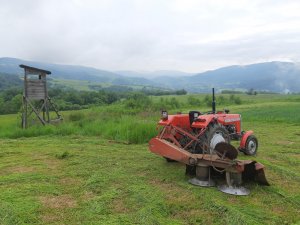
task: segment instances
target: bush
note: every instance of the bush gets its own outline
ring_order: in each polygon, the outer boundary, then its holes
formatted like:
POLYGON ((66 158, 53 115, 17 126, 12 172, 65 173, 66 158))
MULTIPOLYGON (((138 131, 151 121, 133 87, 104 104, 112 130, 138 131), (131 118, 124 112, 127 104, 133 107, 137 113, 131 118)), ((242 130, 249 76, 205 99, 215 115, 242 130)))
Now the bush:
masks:
POLYGON ((85 117, 85 116, 82 112, 79 112, 75 113, 71 113, 69 116, 69 120, 72 121, 79 121, 84 119, 85 117))
POLYGON ((169 105, 170 103, 171 108, 175 109, 179 108, 180 104, 176 98, 174 97, 173 96, 170 100, 169 105))
POLYGON ((236 96, 232 94, 232 96, 231 94, 229 99, 231 103, 238 104, 242 104, 242 102, 240 98, 241 97, 236 97, 236 96))
POLYGON ((146 95, 144 93, 140 93, 136 92, 138 93, 133 93, 129 94, 128 98, 124 101, 125 106, 126 108, 130 108, 135 109, 133 108, 143 109, 148 108, 152 106, 152 102, 150 98, 146 95))
POLYGON ((240 97, 236 97, 234 100, 234 103, 239 105, 242 104, 242 101, 240 97))
POLYGON ((211 97, 208 95, 206 95, 204 99, 204 101, 205 105, 209 107, 210 105, 211 107, 212 102, 211 97))
POLYGON ((198 99, 192 96, 189 96, 187 100, 188 105, 193 106, 200 106, 201 104, 201 103, 200 99, 198 99))

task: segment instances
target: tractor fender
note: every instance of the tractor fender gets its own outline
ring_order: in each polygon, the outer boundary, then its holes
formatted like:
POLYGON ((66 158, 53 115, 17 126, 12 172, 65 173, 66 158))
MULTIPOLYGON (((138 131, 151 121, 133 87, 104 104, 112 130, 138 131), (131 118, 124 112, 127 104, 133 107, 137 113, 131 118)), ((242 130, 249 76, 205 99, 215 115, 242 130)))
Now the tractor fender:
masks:
POLYGON ((244 149, 246 146, 246 142, 248 137, 254 133, 251 129, 250 131, 246 131, 242 136, 240 143, 240 149, 244 149))
POLYGON ((195 122, 192 123, 191 127, 196 128, 206 128, 211 122, 215 120, 215 115, 202 115, 198 117, 195 122))

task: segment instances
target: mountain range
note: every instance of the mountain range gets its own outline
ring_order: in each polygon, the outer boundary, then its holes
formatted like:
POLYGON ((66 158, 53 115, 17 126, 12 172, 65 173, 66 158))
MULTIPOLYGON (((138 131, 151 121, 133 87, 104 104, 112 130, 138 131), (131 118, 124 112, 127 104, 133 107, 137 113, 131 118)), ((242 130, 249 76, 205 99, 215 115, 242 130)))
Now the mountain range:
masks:
MULTIPOLYGON (((247 90, 252 88, 256 90, 263 91, 287 93, 288 92, 300 92, 300 64, 296 63, 275 61, 276 62, 267 62, 240 66, 236 65, 230 66, 195 74, 169 70, 164 70, 151 72, 139 71, 123 71, 119 70, 113 71, 108 71, 85 66, 73 65, 65 65, 28 61, 20 59, 7 58, 0 58, 0 74, 7 76, 21 76, 23 72, 19 65, 23 64, 51 71, 51 78, 59 80, 62 79, 67 80, 88 81, 94 83, 104 83, 107 85, 111 85, 134 86, 134 85, 155 87, 167 89, 184 89, 190 92, 209 92, 213 86, 218 90, 247 90)), ((0 90, 1 88, 1 83, 3 79, 0 79, 0 90)))

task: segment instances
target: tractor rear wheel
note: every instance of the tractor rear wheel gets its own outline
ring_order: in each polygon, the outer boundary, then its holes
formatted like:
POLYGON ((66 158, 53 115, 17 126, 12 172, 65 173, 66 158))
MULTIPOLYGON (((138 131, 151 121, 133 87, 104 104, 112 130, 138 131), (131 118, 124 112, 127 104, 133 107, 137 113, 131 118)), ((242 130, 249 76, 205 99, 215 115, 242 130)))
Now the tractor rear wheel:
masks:
POLYGON ((256 155, 258 147, 258 141, 257 139, 254 135, 250 135, 247 139, 244 151, 243 152, 247 155, 252 155, 250 156, 256 155))
POLYGON ((203 147, 205 152, 212 154, 216 145, 221 142, 225 142, 229 144, 230 144, 230 140, 229 133, 225 127, 220 124, 216 123, 210 123, 203 137, 203 147))

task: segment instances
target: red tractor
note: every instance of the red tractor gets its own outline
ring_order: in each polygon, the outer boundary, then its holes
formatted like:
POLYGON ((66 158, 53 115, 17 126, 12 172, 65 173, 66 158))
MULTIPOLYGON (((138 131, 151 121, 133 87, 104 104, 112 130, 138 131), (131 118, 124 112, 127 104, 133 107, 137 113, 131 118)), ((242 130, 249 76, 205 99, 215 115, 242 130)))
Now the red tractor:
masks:
POLYGON ((238 114, 229 114, 229 110, 220 111, 216 111, 214 89, 213 90, 212 112, 202 113, 198 111, 191 111, 187 114, 178 113, 175 115, 168 115, 167 111, 162 111, 162 117, 158 124, 161 128, 158 135, 150 140, 149 147, 150 151, 164 157, 168 162, 177 161, 186 164, 186 173, 190 175, 196 175, 196 177, 190 180, 190 183, 200 186, 215 186, 215 182, 213 178, 215 171, 219 175, 226 173, 226 184, 218 186, 219 190, 226 193, 238 195, 245 195, 249 194, 249 190, 240 186, 243 180, 253 180, 264 185, 268 185, 264 172, 264 165, 251 160, 237 160, 238 151, 244 152, 247 155, 255 155, 257 151, 258 142, 252 131, 242 131, 241 126, 241 116, 238 114), (230 145, 230 140, 240 140, 240 144, 238 150, 234 146, 230 145))
POLYGON ((231 140, 240 140, 240 144, 238 150, 248 155, 254 155, 257 153, 258 143, 257 138, 253 135, 253 131, 242 131, 241 126, 241 114, 229 114, 229 110, 220 111, 216 111, 214 89, 213 90, 212 112, 202 113, 198 111, 190 111, 189 114, 183 114, 179 113, 175 115, 168 115, 167 111, 162 111, 162 117, 158 124, 164 127, 160 133, 160 138, 164 139, 194 154, 201 153, 213 153, 215 146, 221 142, 225 142, 229 144, 231 140), (197 142, 190 143, 193 138, 191 138, 192 136, 197 138, 197 142))

